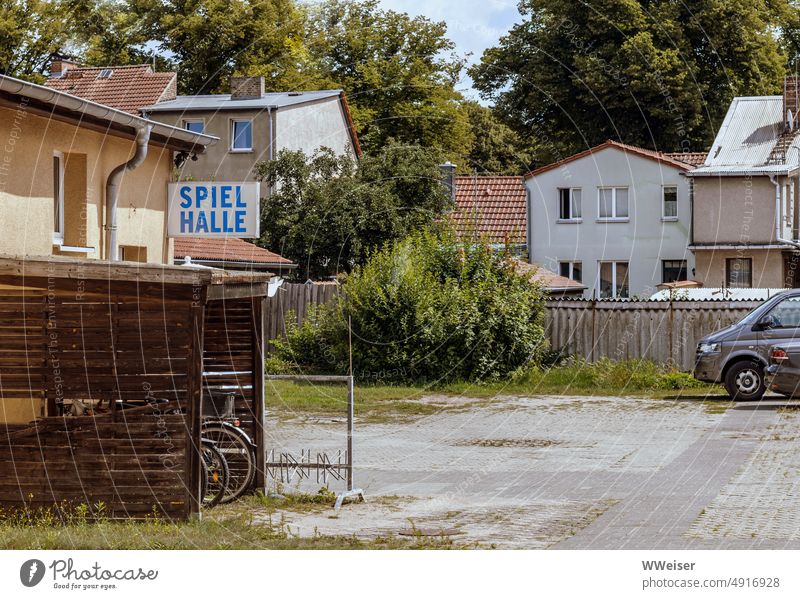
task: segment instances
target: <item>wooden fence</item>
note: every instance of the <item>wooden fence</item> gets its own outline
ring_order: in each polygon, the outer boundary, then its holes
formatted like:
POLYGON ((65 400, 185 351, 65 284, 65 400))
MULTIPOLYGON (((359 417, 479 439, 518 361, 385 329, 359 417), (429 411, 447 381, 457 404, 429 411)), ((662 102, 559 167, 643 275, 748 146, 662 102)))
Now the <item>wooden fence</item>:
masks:
POLYGON ((264 317, 264 329, 267 342, 284 337, 286 319, 289 312, 294 312, 294 322, 302 323, 314 307, 331 301, 338 292, 338 285, 334 283, 323 283, 283 284, 274 297, 267 299, 264 317))
MULTIPOLYGON (((682 370, 692 370, 697 342, 704 336, 737 321, 761 302, 755 301, 629 301, 605 300, 562 300, 547 302, 546 327, 551 347, 595 361, 605 357, 614 360, 642 358, 673 365, 682 370)), ((303 322, 312 307, 333 300, 339 288, 333 283, 311 284, 284 284, 275 297, 268 299, 265 314, 265 329, 267 340, 281 338, 285 333, 285 323, 288 312, 293 310, 296 322, 303 322)))
POLYGON ((632 359, 648 359, 661 363, 669 363, 682 370, 692 370, 697 343, 702 337, 737 321, 762 302, 754 301, 610 301, 577 300, 573 301, 552 301, 547 303, 546 327, 552 348, 583 357, 593 362, 605 357, 613 360, 632 359))

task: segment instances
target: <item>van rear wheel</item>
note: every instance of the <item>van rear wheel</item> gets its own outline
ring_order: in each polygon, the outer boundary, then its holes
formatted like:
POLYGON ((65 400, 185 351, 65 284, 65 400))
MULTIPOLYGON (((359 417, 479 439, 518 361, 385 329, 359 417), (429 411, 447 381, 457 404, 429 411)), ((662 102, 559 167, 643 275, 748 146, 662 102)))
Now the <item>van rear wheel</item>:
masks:
POLYGON ((762 366, 756 362, 752 361, 741 361, 733 365, 728 371, 725 377, 725 386, 728 393, 733 400, 738 401, 756 401, 760 399, 765 392, 764 375, 762 366))

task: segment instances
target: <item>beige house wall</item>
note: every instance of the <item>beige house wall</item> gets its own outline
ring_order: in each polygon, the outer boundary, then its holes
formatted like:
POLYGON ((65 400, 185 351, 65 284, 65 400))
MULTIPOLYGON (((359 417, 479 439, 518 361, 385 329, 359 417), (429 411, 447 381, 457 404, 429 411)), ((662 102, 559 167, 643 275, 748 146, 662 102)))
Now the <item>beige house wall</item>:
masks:
POLYGON ((768 177, 764 176, 750 177, 695 177, 694 184, 693 242, 697 244, 720 243, 769 243, 775 240, 775 187, 768 177))
MULTIPOLYGON (((54 152, 64 153, 65 167, 65 244, 92 247, 95 252, 70 254, 90 258, 106 258, 103 229, 105 218, 105 184, 110 171, 134 155, 135 141, 55 120, 0 108, 0 253, 15 255, 49 255, 60 252, 53 245, 54 215, 54 152)), ((172 174, 172 152, 151 144, 145 162, 133 171, 125 173, 121 182, 118 203, 118 244, 145 247, 149 262, 169 264, 172 260, 171 244, 165 237, 166 224, 167 185, 172 174)))
POLYGON ((197 181, 253 181, 255 177, 254 167, 259 162, 268 159, 269 137, 269 116, 267 110, 229 110, 225 111, 192 111, 182 114, 157 112, 152 114, 151 118, 167 124, 183 128, 187 120, 201 120, 204 124, 204 133, 220 138, 215 145, 208 147, 205 153, 198 156, 196 161, 187 160, 180 172, 180 178, 197 181), (253 120, 253 149, 249 152, 231 152, 232 129, 232 120, 253 120))
POLYGON ((220 141, 210 147, 194 161, 188 159, 179 173, 182 179, 198 181, 254 181, 256 174, 255 168, 258 163, 269 159, 270 129, 274 140, 275 155, 281 150, 300 150, 309 155, 322 146, 330 147, 338 154, 348 153, 355 157, 347 121, 338 97, 326 99, 270 111, 266 109, 252 110, 231 109, 218 111, 193 110, 182 113, 153 112, 149 118, 171 125, 183 128, 187 121, 203 121, 205 134, 219 137, 220 141), (231 151, 232 133, 232 121, 241 119, 253 121, 253 148, 250 152, 231 151))
POLYGON ((695 250, 695 266, 696 272, 693 278, 703 283, 705 287, 717 288, 726 286, 726 259, 735 258, 752 258, 752 288, 783 288, 784 281, 783 251, 778 248, 761 250, 695 250))

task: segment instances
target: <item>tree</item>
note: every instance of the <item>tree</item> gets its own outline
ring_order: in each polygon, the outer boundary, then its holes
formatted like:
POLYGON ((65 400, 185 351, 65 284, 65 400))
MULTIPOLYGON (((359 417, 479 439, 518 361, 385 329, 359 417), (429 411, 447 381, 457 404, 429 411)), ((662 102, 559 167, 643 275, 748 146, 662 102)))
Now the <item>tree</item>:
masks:
POLYGON ((467 162, 462 165, 458 165, 461 172, 475 172, 479 174, 518 175, 532 169, 530 151, 517 133, 496 117, 491 109, 474 102, 466 102, 464 108, 469 118, 474 141, 466 158, 467 162))
POLYGON ((228 92, 230 75, 263 75, 270 89, 296 89, 309 86, 314 87, 320 80, 315 69, 310 68, 304 43, 305 13, 294 0, 107 0, 96 12, 90 28, 84 33, 85 54, 90 64, 106 64, 150 61, 154 54, 163 68, 173 68, 179 70, 179 92, 188 94, 228 92))
POLYGON ((355 266, 362 263, 372 249, 438 219, 449 205, 450 198, 440 180, 439 153, 416 146, 404 146, 391 141, 376 155, 366 155, 359 161, 349 156, 338 156, 328 149, 322 149, 310 157, 301 152, 281 151, 275 160, 262 163, 257 167, 257 177, 274 191, 262 204, 261 238, 259 244, 299 263, 300 279, 326 277, 349 271, 355 266))
POLYGON ((525 19, 510 30, 497 47, 488 49, 470 73, 484 98, 494 101, 498 111, 519 133, 536 139, 536 161, 555 159, 611 138, 662 150, 703 149, 710 143, 733 94, 769 94, 780 89, 785 63, 772 30, 781 12, 773 7, 787 0, 777 0, 766 5, 764 0, 603 0, 589 4, 581 0, 522 0, 518 8, 525 19))
POLYGON ((87 12, 87 4, 79 0, 3 0, 0 4, 0 71, 4 74, 40 82, 53 54, 64 50, 72 38, 81 16, 87 12))
POLYGON ((361 379, 436 383, 449 381, 497 379, 539 361, 547 346, 543 323, 544 303, 541 290, 526 277, 516 271, 513 263, 485 243, 464 244, 450 229, 419 231, 404 239, 388 243, 345 278, 338 301, 322 306, 317 314, 300 324, 288 323, 286 341, 277 343, 277 360, 273 359, 270 366, 324 373, 347 373, 349 364, 349 323, 352 323, 353 373, 361 379))
POLYGON ((406 144, 416 144, 443 150, 453 162, 463 157, 472 140, 467 116, 461 107, 462 96, 455 88, 465 62, 453 54, 454 44, 446 36, 446 24, 389 10, 381 10, 377 0, 327 0, 312 10, 308 44, 317 64, 332 86, 341 87, 347 92, 362 145, 367 152, 377 152, 390 138, 406 144))

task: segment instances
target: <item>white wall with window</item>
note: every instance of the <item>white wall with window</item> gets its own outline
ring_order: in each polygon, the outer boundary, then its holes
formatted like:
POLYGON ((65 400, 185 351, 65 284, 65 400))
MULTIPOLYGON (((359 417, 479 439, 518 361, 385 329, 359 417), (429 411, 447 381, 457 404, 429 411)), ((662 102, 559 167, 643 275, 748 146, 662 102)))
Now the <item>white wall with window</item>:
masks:
POLYGON ((562 188, 558 190, 559 198, 559 221, 579 221, 581 218, 581 212, 582 190, 579 188, 562 188))
POLYGON ((587 288, 584 297, 649 297, 661 283, 693 277, 694 257, 688 248, 690 225, 689 183, 684 174, 689 168, 668 160, 660 160, 644 152, 633 151, 614 144, 605 145, 534 171, 524 179, 528 191, 530 230, 530 261, 576 280, 576 271, 587 288))

